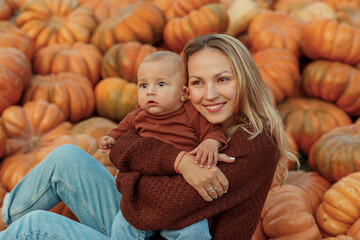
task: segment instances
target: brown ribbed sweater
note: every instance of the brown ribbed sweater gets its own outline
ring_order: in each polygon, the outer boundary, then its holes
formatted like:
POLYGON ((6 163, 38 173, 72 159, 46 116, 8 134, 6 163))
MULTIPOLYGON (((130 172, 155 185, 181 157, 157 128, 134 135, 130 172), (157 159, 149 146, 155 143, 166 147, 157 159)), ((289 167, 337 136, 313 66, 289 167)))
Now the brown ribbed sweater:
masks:
POLYGON ((228 179, 230 184, 228 192, 218 199, 208 203, 198 194, 196 190, 185 181, 182 176, 175 173, 174 162, 180 150, 155 138, 143 138, 133 132, 126 133, 116 142, 110 153, 110 159, 120 171, 116 180, 117 187, 122 194, 120 207, 125 218, 137 229, 144 230, 179 229, 204 219, 208 218, 212 237, 216 240, 233 239, 250 240, 255 230, 268 192, 271 185, 277 162, 278 156, 277 149, 273 142, 265 131, 249 141, 249 134, 240 129, 230 140, 227 148, 223 153, 236 158, 235 163, 229 164, 220 162, 218 166, 228 179))

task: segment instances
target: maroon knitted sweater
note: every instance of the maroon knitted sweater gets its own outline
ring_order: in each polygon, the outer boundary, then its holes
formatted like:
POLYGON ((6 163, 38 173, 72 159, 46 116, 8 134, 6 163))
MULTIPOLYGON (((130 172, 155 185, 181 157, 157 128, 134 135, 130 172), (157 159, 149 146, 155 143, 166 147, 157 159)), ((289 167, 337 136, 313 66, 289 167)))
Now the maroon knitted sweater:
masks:
POLYGON ((174 162, 180 150, 168 144, 154 138, 142 138, 137 133, 129 132, 123 135, 115 144, 110 153, 110 159, 120 171, 116 180, 117 187, 122 194, 120 208, 125 218, 137 229, 144 230, 177 229, 190 225, 206 218, 209 220, 210 230, 213 239, 233 239, 250 240, 255 230, 266 198, 270 188, 277 163, 278 155, 277 149, 266 131, 249 141, 249 134, 240 129, 231 139, 228 144, 228 148, 224 151, 227 155, 236 158, 236 162, 231 164, 219 162, 218 166, 229 180, 229 191, 221 197, 211 202, 206 202, 193 187, 186 182, 181 175, 176 174, 174 168, 174 162))

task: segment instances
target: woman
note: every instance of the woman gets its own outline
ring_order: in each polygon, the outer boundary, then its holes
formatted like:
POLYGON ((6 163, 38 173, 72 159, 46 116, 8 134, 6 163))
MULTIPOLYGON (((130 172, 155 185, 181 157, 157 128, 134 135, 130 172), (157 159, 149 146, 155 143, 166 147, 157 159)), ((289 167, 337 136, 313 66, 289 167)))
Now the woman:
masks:
POLYGON ((0 233, 4 239, 7 232, 12 238, 15 231, 22 236, 28 234, 56 237, 66 239, 77 239, 81 236, 101 239, 112 234, 114 238, 122 233, 116 233, 116 217, 121 197, 121 207, 124 217, 135 227, 142 230, 155 229, 180 229, 208 217, 212 239, 251 239, 272 181, 279 156, 283 156, 291 160, 297 161, 295 155, 287 151, 281 120, 273 106, 272 101, 258 70, 247 49, 235 38, 220 34, 211 34, 193 39, 185 46, 183 54, 187 68, 191 100, 194 106, 210 123, 220 123, 229 140, 227 148, 224 153, 236 159, 234 163, 221 163, 210 168, 200 168, 195 161, 195 157, 160 141, 152 138, 141 138, 135 132, 130 132, 118 140, 110 154, 110 158, 123 173, 116 178, 117 187, 121 189, 122 195, 117 192, 110 174, 90 156, 77 148, 69 145, 60 147, 54 151, 25 177, 5 199, 2 216, 9 226, 8 230, 0 233), (43 211, 33 211, 39 209, 49 209, 61 200, 62 199, 80 220, 82 224, 74 222, 63 217, 43 211), (58 236, 58 231, 65 235, 58 236), (176 170, 181 174, 176 176, 176 170))

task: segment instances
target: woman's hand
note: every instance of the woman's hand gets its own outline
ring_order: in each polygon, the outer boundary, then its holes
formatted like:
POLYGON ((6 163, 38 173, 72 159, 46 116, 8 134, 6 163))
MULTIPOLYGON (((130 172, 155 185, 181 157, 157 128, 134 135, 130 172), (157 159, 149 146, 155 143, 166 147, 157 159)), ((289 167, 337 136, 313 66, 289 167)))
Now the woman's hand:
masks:
MULTIPOLYGON (((209 169, 210 168, 201 168, 194 162, 195 156, 189 154, 185 154, 185 152, 180 152, 175 162, 178 171, 184 178, 187 183, 194 187, 197 192, 207 201, 211 201, 220 197, 225 193, 226 193, 229 187, 229 183, 226 177, 217 166, 213 166, 209 169)), ((219 158, 230 158, 223 154, 219 154, 219 158)), ((232 160, 227 159, 226 162, 236 161, 231 159, 232 160)))

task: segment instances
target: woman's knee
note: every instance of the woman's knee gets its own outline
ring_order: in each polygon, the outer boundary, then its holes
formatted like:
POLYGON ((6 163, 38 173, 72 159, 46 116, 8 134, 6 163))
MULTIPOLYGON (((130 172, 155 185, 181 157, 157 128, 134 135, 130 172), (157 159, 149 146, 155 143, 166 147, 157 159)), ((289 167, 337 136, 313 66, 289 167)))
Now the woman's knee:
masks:
POLYGON ((78 159, 84 159, 80 156, 87 153, 77 146, 70 144, 66 144, 60 146, 56 148, 48 154, 44 160, 49 161, 53 161, 57 163, 61 163, 66 164, 70 163, 78 159))

